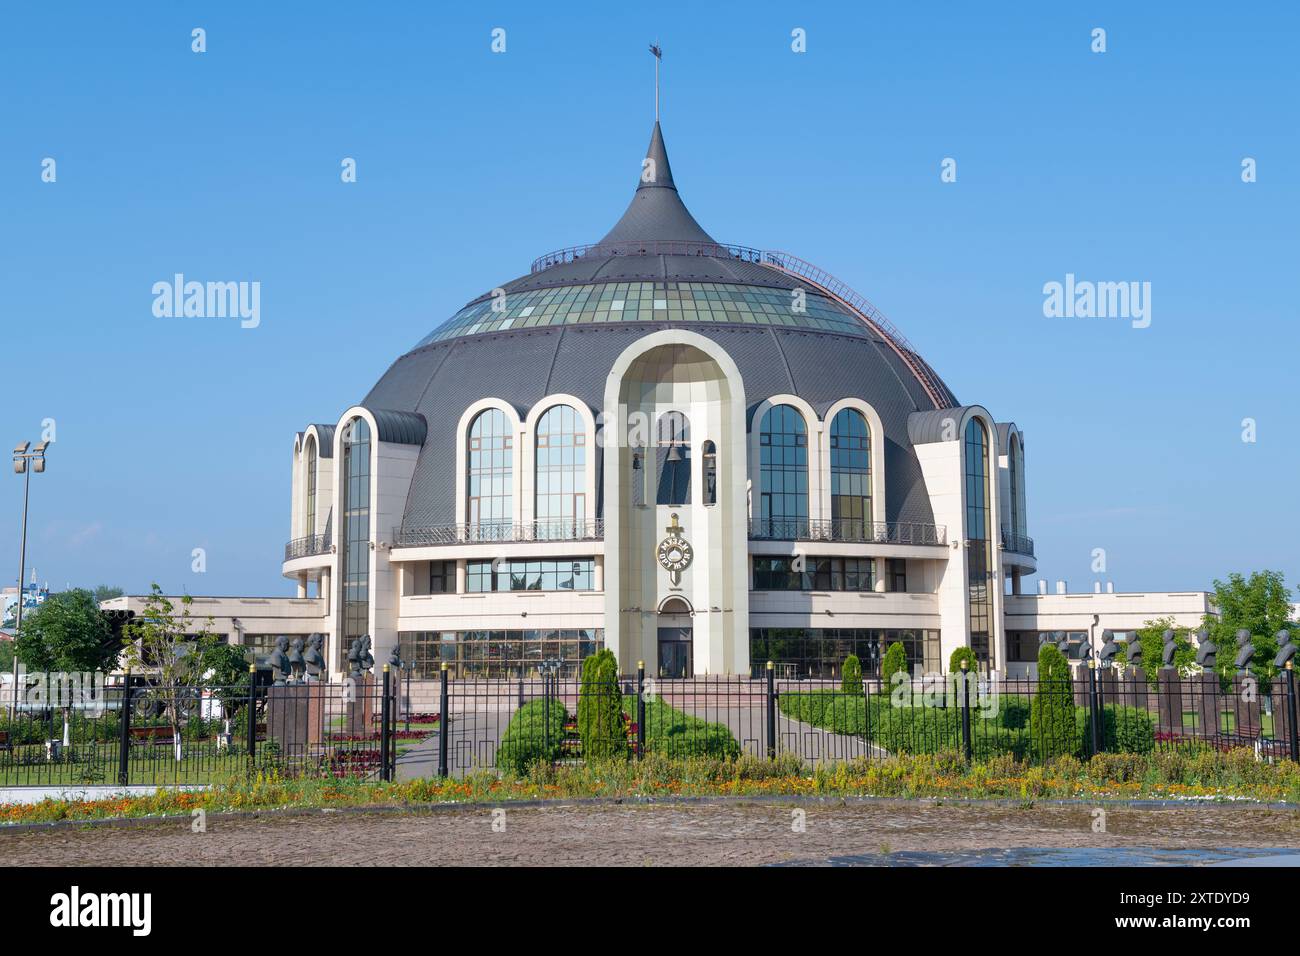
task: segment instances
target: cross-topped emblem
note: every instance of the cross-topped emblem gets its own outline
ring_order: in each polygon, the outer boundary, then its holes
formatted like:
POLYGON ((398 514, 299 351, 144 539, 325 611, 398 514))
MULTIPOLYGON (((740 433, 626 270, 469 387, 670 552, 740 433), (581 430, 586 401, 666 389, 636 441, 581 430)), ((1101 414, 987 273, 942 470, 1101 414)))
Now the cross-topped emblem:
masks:
POLYGON ((669 536, 675 538, 680 537, 684 529, 680 526, 677 513, 671 513, 671 524, 664 530, 669 536))

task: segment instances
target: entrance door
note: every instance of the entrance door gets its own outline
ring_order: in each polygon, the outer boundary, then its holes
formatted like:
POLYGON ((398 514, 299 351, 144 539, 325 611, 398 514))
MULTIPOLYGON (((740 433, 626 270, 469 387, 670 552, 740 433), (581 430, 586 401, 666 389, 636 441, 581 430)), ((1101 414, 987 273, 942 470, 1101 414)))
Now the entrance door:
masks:
POLYGON ((660 627, 658 631, 658 677, 663 678, 684 678, 693 675, 693 636, 691 627, 660 627))

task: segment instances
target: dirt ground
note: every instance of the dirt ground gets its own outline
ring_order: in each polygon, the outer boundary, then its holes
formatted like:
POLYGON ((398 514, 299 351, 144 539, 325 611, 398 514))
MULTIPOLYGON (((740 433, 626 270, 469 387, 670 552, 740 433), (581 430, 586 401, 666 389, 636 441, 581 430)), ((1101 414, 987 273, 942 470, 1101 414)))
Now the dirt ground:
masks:
POLYGON ((806 863, 961 862, 962 853, 977 859, 1023 849, 1204 848, 1300 848, 1300 812, 1243 805, 1158 808, 1109 807, 1102 832, 1095 832, 1093 809, 1082 805, 1028 807, 922 803, 814 804, 729 803, 689 805, 557 805, 538 808, 469 808, 435 811, 270 813, 253 816, 207 818, 206 832, 194 833, 189 819, 128 826, 66 827, 0 832, 0 859, 7 865, 345 865, 613 865, 646 866, 806 863))

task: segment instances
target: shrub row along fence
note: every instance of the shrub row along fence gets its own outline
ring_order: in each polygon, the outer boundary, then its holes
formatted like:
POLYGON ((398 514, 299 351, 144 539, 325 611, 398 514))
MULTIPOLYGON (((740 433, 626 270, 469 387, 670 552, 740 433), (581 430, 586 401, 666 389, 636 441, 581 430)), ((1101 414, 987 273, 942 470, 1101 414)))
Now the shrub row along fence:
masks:
POLYGON ((339 683, 303 683, 284 686, 249 686, 159 687, 137 677, 87 691, 79 684, 76 694, 33 678, 30 687, 20 684, 20 702, 0 701, 0 786, 52 786, 206 784, 266 773, 294 776, 392 778, 402 739, 426 734, 398 729, 398 681, 385 674, 339 683))
POLYGON ((1036 764, 1066 754, 1083 758, 1101 752, 1254 748, 1262 759, 1297 759, 1296 703, 1289 672, 1268 688, 1249 680, 1225 683, 1213 674, 1180 677, 1176 671, 1161 671, 1150 681, 1140 669, 1095 671, 1085 668, 1068 677, 1049 679, 940 675, 912 679, 902 674, 892 683, 858 679, 849 682, 777 680, 770 669, 765 678, 729 677, 654 679, 643 674, 603 681, 546 677, 518 680, 465 680, 441 683, 441 711, 447 718, 438 742, 438 774, 457 776, 484 767, 523 773, 534 764, 657 754, 675 757, 796 756, 807 763, 885 759, 891 755, 954 752, 973 760, 1005 755, 1036 764))

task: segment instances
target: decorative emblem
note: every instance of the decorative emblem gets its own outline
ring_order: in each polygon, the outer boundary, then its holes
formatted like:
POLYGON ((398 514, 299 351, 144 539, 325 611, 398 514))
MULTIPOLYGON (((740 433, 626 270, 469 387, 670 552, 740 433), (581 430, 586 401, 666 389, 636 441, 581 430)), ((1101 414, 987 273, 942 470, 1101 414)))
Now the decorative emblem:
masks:
POLYGON ((679 583, 681 573, 691 564, 693 557, 693 548, 683 536, 677 513, 672 513, 671 524, 666 530, 668 536, 659 543, 657 551, 658 562, 673 576, 674 584, 679 583))

